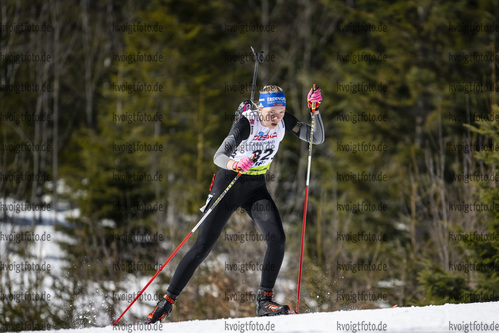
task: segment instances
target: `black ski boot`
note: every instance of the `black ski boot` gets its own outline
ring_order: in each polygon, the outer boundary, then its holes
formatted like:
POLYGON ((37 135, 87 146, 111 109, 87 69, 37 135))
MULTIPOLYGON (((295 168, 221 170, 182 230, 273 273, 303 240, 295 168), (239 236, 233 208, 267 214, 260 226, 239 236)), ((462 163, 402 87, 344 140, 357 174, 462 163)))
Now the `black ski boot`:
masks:
POLYGON ((154 309, 147 317, 147 323, 150 324, 155 323, 158 321, 162 321, 165 317, 169 315, 172 310, 173 306, 174 302, 175 304, 176 299, 167 293, 163 297, 163 299, 159 301, 154 309))
POLYGON ((289 305, 282 305, 272 301, 273 291, 271 290, 260 289, 257 296, 257 316, 266 316, 281 315, 285 315, 289 314, 290 310, 289 305))

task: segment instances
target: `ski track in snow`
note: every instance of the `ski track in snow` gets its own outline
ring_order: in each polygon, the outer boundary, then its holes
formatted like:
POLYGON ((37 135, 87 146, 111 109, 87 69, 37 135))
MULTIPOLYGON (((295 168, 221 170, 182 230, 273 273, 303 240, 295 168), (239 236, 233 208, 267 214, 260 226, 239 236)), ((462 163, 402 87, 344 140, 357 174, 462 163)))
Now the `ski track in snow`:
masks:
POLYGON ((271 317, 255 317, 209 320, 197 320, 181 322, 165 322, 160 324, 150 325, 141 324, 137 325, 120 323, 116 326, 97 327, 46 331, 44 332, 71 333, 163 332, 194 333, 227 333, 266 332, 298 333, 349 332, 353 333, 368 332, 405 333, 410 332, 439 333, 462 332, 466 333, 477 332, 499 332, 499 302, 492 302, 488 303, 452 304, 437 306, 411 307, 402 307, 390 309, 359 310, 316 313, 271 317))

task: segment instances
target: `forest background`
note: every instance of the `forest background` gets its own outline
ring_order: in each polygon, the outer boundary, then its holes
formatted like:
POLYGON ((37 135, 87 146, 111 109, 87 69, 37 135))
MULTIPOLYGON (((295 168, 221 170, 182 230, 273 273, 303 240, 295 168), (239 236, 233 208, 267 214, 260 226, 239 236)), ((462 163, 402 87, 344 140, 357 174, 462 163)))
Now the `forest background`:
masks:
MULTIPOLYGON (((1 0, 0 5, 0 201, 2 208, 0 222, 18 235, 48 223, 64 236, 58 244, 65 263, 58 273, 32 270, 21 274, 7 270, 10 263, 33 259, 33 242, 1 238, 2 320, 4 327, 16 322, 47 323, 59 328, 96 325, 85 319, 104 315, 112 323, 128 303, 114 295, 137 293, 201 217, 199 208, 204 204, 215 167, 211 159, 231 126, 237 105, 250 96, 254 63, 250 47, 264 51, 265 61, 259 66, 257 88, 269 83, 279 85, 286 91, 288 111, 304 122, 311 121, 305 97, 314 82, 322 88, 323 102, 320 109, 326 132, 326 142, 313 148, 301 306, 302 312, 499 300, 499 111, 497 99, 499 4, 494 0, 474 1, 329 1, 191 1, 152 0, 148 1, 39 1, 1 0), (8 300, 12 292, 41 292, 49 283, 52 300, 8 300), (60 211, 78 212, 63 221, 57 218, 60 211), (11 208, 20 203, 29 220, 11 208)), ((246 214, 235 212, 205 265, 201 266, 182 295, 170 321, 255 315, 253 300, 266 243, 246 214)), ((308 145, 287 134, 267 176, 267 185, 279 208, 287 235, 286 260, 275 289, 281 300, 295 305, 308 145)), ((187 244, 147 290, 155 298, 163 293, 187 244)))

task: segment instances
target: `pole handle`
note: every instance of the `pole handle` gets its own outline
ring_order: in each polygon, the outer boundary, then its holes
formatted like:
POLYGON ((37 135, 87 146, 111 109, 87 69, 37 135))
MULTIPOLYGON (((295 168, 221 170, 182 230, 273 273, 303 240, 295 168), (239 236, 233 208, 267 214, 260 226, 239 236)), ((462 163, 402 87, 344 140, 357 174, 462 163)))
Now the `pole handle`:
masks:
MULTIPOLYGON (((313 116, 317 107, 317 102, 313 102, 311 107, 312 109, 312 114, 313 116)), ((312 86, 313 91, 316 91, 318 88, 317 84, 313 84, 313 88, 312 86)))

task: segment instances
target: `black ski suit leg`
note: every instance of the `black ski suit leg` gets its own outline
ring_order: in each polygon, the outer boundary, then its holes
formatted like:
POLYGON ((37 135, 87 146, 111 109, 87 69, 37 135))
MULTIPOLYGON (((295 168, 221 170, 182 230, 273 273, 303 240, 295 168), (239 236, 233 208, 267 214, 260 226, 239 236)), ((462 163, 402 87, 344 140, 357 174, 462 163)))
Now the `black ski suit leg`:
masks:
MULTIPOLYGON (((173 276, 170 284, 167 291, 178 296, 182 291, 198 267, 210 253, 229 219, 235 210, 239 207, 237 197, 237 189, 240 184, 235 183, 230 193, 225 196, 217 205, 199 228, 198 235, 194 243, 182 259, 179 264, 173 276)), ((228 178, 227 172, 223 170, 216 175, 214 186, 211 193, 213 196, 210 202, 206 208, 208 210, 221 193, 224 191, 236 173, 230 173, 228 178)))
POLYGON ((282 264, 285 250, 285 235, 280 216, 277 208, 273 200, 267 190, 265 184, 257 190, 252 197, 244 206, 244 208, 260 229, 267 244, 267 247, 263 263, 260 288, 273 289, 282 264))

